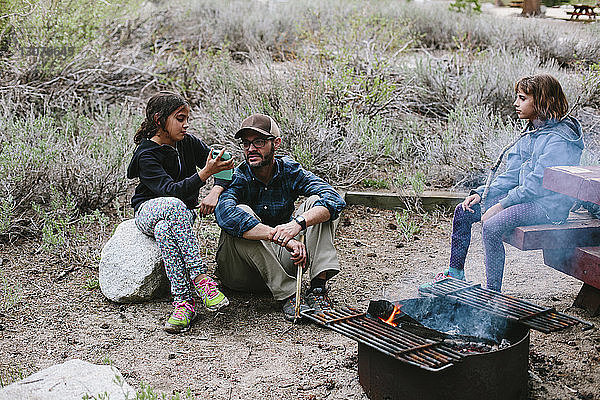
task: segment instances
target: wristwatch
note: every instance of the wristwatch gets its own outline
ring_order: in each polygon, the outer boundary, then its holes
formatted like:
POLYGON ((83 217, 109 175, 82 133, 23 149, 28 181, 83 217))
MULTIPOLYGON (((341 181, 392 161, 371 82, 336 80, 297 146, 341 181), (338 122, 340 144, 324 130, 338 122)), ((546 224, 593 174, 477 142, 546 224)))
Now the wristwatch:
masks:
POLYGON ((307 229, 306 222, 305 218, 301 215, 300 216, 296 216, 293 220, 301 226, 301 230, 303 231, 307 229))

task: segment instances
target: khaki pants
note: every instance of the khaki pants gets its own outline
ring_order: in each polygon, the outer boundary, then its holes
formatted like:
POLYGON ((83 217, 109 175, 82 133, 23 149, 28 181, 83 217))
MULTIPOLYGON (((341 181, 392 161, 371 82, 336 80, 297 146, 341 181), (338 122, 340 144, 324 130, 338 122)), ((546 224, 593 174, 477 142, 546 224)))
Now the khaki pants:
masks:
MULTIPOLYGON (((272 242, 261 240, 250 240, 234 237, 221 230, 218 250, 216 258, 217 262, 216 275, 226 287, 238 291, 261 292, 270 291, 276 300, 283 300, 295 294, 297 268, 290 258, 290 253, 284 248, 272 242)), ((308 271, 311 280, 323 272, 327 273, 327 280, 339 272, 339 264, 333 242, 335 229, 339 220, 334 220, 308 227, 305 234, 305 241, 308 257, 308 266, 303 272, 308 271)), ((312 207, 319 197, 315 195, 310 197, 300 206, 295 215, 299 215, 312 207)), ((251 215, 257 216, 248 205, 237 205, 251 215)))

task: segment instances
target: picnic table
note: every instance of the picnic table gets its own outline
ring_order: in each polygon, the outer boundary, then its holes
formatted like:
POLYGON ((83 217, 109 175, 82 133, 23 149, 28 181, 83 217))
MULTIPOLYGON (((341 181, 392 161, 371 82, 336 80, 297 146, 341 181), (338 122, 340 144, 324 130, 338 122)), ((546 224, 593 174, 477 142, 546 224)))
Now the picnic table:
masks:
MULTIPOLYGON (((550 224, 518 227, 509 235, 504 238, 506 242, 522 250, 543 249, 544 264, 583 281, 583 285, 573 305, 587 309, 593 316, 600 315, 600 220, 592 218, 589 214, 584 215, 571 213, 566 223, 558 225, 550 224)), ((582 166, 578 167, 552 167, 544 170, 543 186, 549 190, 568 195, 576 199, 593 203, 600 205, 600 166, 582 166)))
POLYGON ((595 6, 593 6, 582 4, 573 5, 574 9, 573 11, 568 11, 567 13, 570 17, 571 20, 578 20, 581 15, 587 17, 587 20, 595 20, 596 14, 594 10, 595 6))

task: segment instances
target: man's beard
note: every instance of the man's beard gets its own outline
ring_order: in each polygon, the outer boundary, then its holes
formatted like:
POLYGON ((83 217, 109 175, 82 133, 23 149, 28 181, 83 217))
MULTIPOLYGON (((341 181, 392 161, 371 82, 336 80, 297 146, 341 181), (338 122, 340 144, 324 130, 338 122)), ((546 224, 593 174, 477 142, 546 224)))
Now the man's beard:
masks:
MULTIPOLYGON (((271 164, 273 161, 275 149, 273 145, 271 145, 271 149, 269 153, 266 154, 258 164, 254 165, 252 165, 249 161, 249 154, 246 154, 245 157, 246 161, 251 168, 258 168, 266 166, 271 164)), ((257 152, 253 154, 258 154, 262 156, 259 152, 257 152)))

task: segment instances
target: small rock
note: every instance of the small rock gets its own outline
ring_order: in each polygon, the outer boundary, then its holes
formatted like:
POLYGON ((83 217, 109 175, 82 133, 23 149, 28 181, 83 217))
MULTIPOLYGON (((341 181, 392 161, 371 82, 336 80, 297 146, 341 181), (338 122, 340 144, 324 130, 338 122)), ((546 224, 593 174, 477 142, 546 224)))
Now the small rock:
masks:
POLYGON ((397 248, 403 248, 404 246, 404 244, 402 243, 398 243, 394 246, 397 248))
POLYGON ((371 257, 372 258, 377 257, 377 254, 375 253, 367 253, 366 255, 367 257, 371 257))
POLYGON ((574 341, 569 341, 568 340, 567 345, 572 346, 576 346, 576 342, 574 341))
POLYGON ((354 243, 353 241, 353 245, 359 247, 364 246, 364 244, 363 243, 359 241, 355 241, 354 243))
POLYGON ((391 223, 389 223, 387 227, 388 229, 392 230, 396 230, 397 228, 397 226, 395 224, 391 223))
POLYGON ((0 331, 4 331, 5 329, 4 325, 0 324, 0 331))
POLYGON ((176 357, 175 353, 171 353, 168 355, 168 359, 171 360, 176 358, 176 357))
POLYGON ((106 323, 102 323, 100 326, 101 329, 107 329, 111 326, 109 324, 105 322, 106 323))

